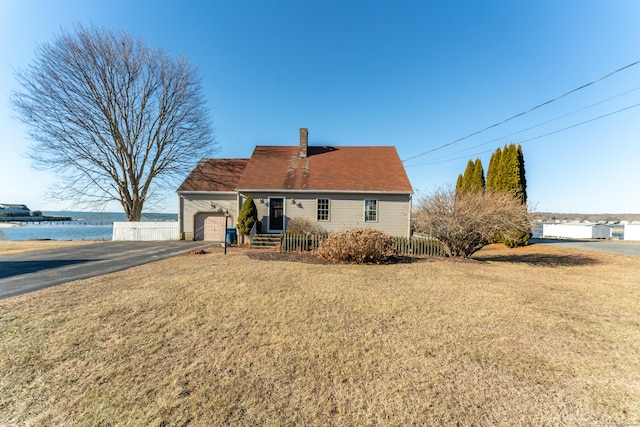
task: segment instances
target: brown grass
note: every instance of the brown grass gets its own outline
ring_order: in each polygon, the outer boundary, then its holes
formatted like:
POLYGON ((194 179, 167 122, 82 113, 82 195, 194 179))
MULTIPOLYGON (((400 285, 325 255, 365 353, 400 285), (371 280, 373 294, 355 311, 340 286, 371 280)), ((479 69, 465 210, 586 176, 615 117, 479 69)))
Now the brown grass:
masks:
POLYGON ((50 249, 54 249, 87 244, 97 243, 93 241, 64 241, 46 240, 8 241, 0 240, 0 256, 5 255, 28 252, 50 249))
POLYGON ((241 253, 189 255, 0 301, 0 425, 396 425, 570 425, 627 424, 640 423, 640 264, 636 258, 539 246, 510 250, 494 247, 479 252, 476 261, 457 262, 437 260, 396 265, 318 265, 249 259, 241 253))

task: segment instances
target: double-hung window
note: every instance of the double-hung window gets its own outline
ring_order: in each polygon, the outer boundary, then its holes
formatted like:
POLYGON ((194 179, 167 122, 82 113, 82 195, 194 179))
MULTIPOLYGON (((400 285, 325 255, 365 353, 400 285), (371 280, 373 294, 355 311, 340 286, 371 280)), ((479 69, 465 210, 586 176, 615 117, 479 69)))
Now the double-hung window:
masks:
POLYGON ((317 199, 317 221, 329 221, 330 219, 330 199, 323 198, 325 199, 317 199))
POLYGON ((365 222, 377 222, 378 220, 377 200, 365 200, 364 214, 364 218, 365 222))

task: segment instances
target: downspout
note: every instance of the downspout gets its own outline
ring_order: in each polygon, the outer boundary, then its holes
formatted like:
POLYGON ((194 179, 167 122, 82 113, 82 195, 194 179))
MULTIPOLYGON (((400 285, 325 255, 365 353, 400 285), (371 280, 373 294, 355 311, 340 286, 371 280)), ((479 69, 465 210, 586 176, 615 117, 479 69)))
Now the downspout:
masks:
POLYGON ((409 216, 408 223, 408 232, 407 237, 411 239, 412 233, 411 234, 412 217, 413 208, 412 203, 412 195, 410 192, 409 197, 409 213, 408 218, 409 216))
POLYGON ((184 199, 182 195, 178 193, 179 199, 179 212, 178 216, 179 228, 179 236, 180 240, 185 240, 184 225, 184 199))

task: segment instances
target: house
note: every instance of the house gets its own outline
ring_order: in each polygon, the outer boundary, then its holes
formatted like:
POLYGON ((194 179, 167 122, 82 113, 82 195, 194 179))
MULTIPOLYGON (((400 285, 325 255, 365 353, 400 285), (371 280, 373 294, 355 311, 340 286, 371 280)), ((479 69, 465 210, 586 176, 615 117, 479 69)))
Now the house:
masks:
POLYGON ((31 212, 29 208, 25 205, 21 204, 0 204, 0 216, 4 217, 5 216, 9 216, 13 217, 18 216, 30 216, 31 212))
POLYGON ((301 218, 321 226, 325 231, 332 232, 353 228, 375 228, 389 235, 409 237, 410 233, 411 205, 413 190, 395 147, 391 146, 310 146, 308 142, 308 130, 302 127, 298 146, 257 146, 249 159, 202 159, 178 189, 179 201, 179 225, 181 239, 223 241, 225 224, 234 228, 244 199, 251 196, 257 205, 260 233, 281 233, 286 230, 288 221, 294 218, 301 218))

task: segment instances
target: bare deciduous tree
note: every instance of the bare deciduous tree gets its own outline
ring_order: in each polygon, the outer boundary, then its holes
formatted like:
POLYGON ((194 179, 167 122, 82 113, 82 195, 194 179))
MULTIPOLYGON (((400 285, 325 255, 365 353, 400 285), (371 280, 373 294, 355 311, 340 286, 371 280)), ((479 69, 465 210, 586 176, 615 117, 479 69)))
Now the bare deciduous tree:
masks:
POLYGON ((469 257, 474 253, 493 241, 499 235, 507 236, 520 234, 531 229, 526 205, 522 204, 521 200, 508 193, 470 192, 458 193, 452 188, 440 188, 419 200, 418 206, 413 215, 415 222, 416 230, 437 239, 444 245, 446 253, 450 256, 463 257, 469 257))
POLYGON ((28 153, 36 168, 53 170, 61 181, 55 197, 97 207, 113 200, 120 201, 129 221, 139 221, 145 201, 152 200, 154 194, 175 184, 176 180, 186 175, 197 160, 212 153, 215 144, 196 69, 183 57, 172 57, 160 49, 152 49, 133 35, 95 28, 91 29, 78 25, 70 31, 64 30, 51 41, 38 47, 34 63, 15 74, 21 88, 12 95, 11 101, 19 120, 26 124, 33 143, 28 153))

